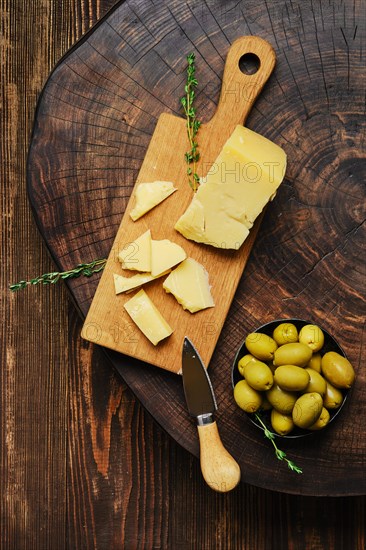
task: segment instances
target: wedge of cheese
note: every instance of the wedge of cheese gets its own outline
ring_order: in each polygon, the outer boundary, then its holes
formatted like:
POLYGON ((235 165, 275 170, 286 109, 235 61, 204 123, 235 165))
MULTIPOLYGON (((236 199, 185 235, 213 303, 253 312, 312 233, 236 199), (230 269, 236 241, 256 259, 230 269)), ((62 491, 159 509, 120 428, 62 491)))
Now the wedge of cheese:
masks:
POLYGON ((157 277, 184 260, 186 258, 186 254, 183 248, 177 244, 167 239, 161 240, 151 240, 151 276, 157 277))
POLYGON ((169 325, 143 289, 142 289, 123 305, 125 309, 133 321, 147 338, 155 345, 156 345, 162 340, 171 335, 173 331, 169 325))
POLYGON ((174 186, 172 182, 164 181, 156 181, 149 183, 142 183, 137 186, 134 197, 135 199, 135 204, 130 213, 130 217, 135 221, 159 204, 177 190, 174 186))
POLYGON ((134 241, 126 244, 122 250, 118 253, 118 258, 124 269, 135 270, 143 272, 151 272, 151 234, 150 230, 148 230, 134 241))
POLYGON ((186 258, 186 254, 183 248, 177 244, 167 239, 157 240, 152 240, 150 229, 140 236, 134 241, 126 244, 119 253, 118 257, 124 269, 135 270, 146 273, 148 272, 153 278, 159 277, 186 258))
POLYGON ((211 307, 215 306, 210 290, 208 275, 204 267, 198 262, 191 258, 187 258, 175 269, 169 275, 162 285, 167 293, 173 294, 177 301, 182 305, 183 309, 186 309, 192 313, 211 307))
POLYGON ((218 248, 233 249, 239 249, 246 238, 255 220, 268 202, 274 198, 276 192, 284 177, 286 166, 286 154, 281 148, 262 136, 242 126, 237 126, 225 145, 195 194, 190 205, 175 225, 175 229, 187 238, 194 241, 211 245, 218 248))
POLYGON ((113 274, 114 278, 115 293, 118 294, 130 291, 167 274, 170 271, 166 271, 157 276, 153 276, 149 273, 138 273, 130 277, 125 277, 119 274, 113 274))

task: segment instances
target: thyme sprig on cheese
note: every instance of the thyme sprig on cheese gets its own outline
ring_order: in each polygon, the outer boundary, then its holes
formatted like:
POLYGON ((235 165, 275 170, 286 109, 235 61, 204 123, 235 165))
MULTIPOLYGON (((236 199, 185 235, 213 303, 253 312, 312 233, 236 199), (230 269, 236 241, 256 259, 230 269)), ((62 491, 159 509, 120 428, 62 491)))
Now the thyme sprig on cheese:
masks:
POLYGON ((194 106, 195 92, 198 82, 195 76, 195 53, 190 53, 187 57, 187 81, 185 85, 185 95, 180 99, 186 118, 186 124, 188 140, 189 140, 190 150, 185 153, 185 158, 188 166, 187 167, 188 182, 195 193, 199 185, 199 177, 196 171, 196 164, 200 158, 200 154, 198 150, 198 143, 196 138, 201 122, 197 119, 196 110, 194 106))

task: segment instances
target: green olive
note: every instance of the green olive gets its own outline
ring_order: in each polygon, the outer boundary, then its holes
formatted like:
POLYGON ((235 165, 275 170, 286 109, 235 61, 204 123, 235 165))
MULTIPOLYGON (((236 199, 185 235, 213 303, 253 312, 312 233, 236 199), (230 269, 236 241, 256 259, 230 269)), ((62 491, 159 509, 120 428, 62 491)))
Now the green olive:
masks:
POLYGON ((298 342, 298 333, 297 329, 295 325, 291 323, 281 323, 274 329, 273 334, 273 338, 277 343, 280 346, 287 343, 293 343, 298 342))
POLYGON ((272 409, 271 414, 271 424, 275 432, 282 436, 286 435, 292 431, 294 427, 294 423, 291 415, 286 415, 281 413, 274 409, 272 409))
POLYGON ((321 413, 323 406, 323 400, 321 396, 315 392, 303 394, 299 397, 294 405, 292 413, 292 417, 295 425, 301 428, 305 429, 314 424, 318 419, 321 413))
POLYGON ((234 398, 238 406, 245 411, 249 413, 256 412, 261 406, 263 398, 261 394, 250 386, 249 385, 246 380, 241 380, 235 385, 234 390, 234 398))
POLYGON ((339 408, 343 401, 343 394, 338 388, 334 387, 328 380, 327 384, 326 391, 324 398, 324 407, 328 409, 335 409, 339 408))
POLYGON ((320 415, 316 422, 312 425, 307 428, 310 430, 320 430, 326 426, 329 423, 330 419, 330 415, 328 411, 325 407, 323 407, 320 415))
POLYGON ((271 388, 273 384, 273 376, 272 372, 268 366, 264 363, 260 361, 249 361, 244 367, 244 377, 248 383, 252 388, 256 390, 263 391, 267 390, 271 388))
POLYGON ((272 388, 266 392, 266 396, 268 400, 275 409, 279 412, 286 414, 290 414, 293 408, 297 398, 297 394, 296 393, 283 390, 277 384, 273 384, 272 388))
POLYGON ((355 373, 350 361, 338 353, 333 351, 330 351, 325 354, 322 359, 322 372, 325 378, 333 385, 338 388, 344 388, 349 389, 353 384, 355 377, 355 373))
POLYGON ((238 365, 238 369, 241 375, 244 377, 244 367, 248 362, 252 361, 256 361, 256 357, 255 359, 254 356, 250 354, 246 354, 239 360, 238 365))
POLYGON ((245 340, 245 344, 249 353, 253 355, 258 359, 262 361, 270 361, 273 359, 275 350, 278 348, 277 343, 269 336, 263 333, 250 333, 245 340))
POLYGON ((312 351, 308 345, 301 343, 289 343, 281 346, 275 351, 274 356, 274 363, 276 366, 287 365, 293 365, 303 367, 308 363, 312 355, 312 351))
POLYGON ((323 347, 324 343, 324 334, 322 330, 317 325, 309 324, 303 327, 300 331, 299 336, 299 342, 305 344, 309 346, 313 352, 317 352, 323 347))
POLYGON ((307 368, 303 370, 308 373, 310 378, 309 383, 304 390, 305 393, 318 392, 323 398, 326 392, 327 383, 323 376, 312 368, 307 368))
POLYGON ((309 373, 304 369, 300 367, 293 365, 285 365, 277 367, 275 372, 274 377, 275 382, 284 390, 291 391, 300 391, 305 389, 309 383, 310 379, 309 373))
POLYGON ((321 354, 319 353, 313 353, 313 354, 309 361, 307 365, 307 367, 311 368, 316 371, 320 373, 321 373, 321 354))

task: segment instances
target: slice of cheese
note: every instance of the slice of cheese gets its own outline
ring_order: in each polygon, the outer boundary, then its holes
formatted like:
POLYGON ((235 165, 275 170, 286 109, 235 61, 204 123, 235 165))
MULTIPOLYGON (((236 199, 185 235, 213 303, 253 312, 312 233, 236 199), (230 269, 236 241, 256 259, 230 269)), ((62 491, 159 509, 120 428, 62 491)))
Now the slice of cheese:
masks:
POLYGON ((155 181, 150 183, 142 183, 137 186, 135 193, 135 204, 130 213, 130 217, 135 221, 141 217, 146 213, 159 204, 177 190, 174 186, 172 182, 164 181, 155 181))
POLYGON ((148 230, 134 241, 126 244, 122 250, 118 253, 118 258, 124 269, 135 270, 143 272, 151 272, 151 234, 150 230, 148 230))
POLYGON ((186 254, 183 248, 177 244, 167 239, 161 240, 151 240, 151 275, 156 277, 181 262, 186 258, 186 254))
POLYGON ((138 273, 131 277, 125 277, 119 274, 113 274, 114 278, 115 293, 118 294, 128 292, 141 286, 159 277, 166 275, 169 271, 167 270, 159 275, 158 277, 154 277, 149 273, 138 273))
POLYGON ((225 145, 195 194, 190 205, 176 223, 175 228, 188 239, 211 245, 218 248, 238 249, 246 238, 255 220, 268 202, 274 198, 276 192, 284 177, 286 166, 286 154, 281 148, 262 136, 242 126, 237 126, 225 145))
POLYGON ((155 345, 156 345, 162 340, 171 335, 173 331, 169 325, 143 289, 142 289, 123 305, 125 309, 131 318, 145 336, 155 345))
POLYGON ((183 308, 193 313, 211 307, 215 306, 210 290, 208 274, 204 267, 195 260, 191 258, 187 258, 174 270, 170 274, 164 282, 163 287, 167 293, 172 293, 183 308))

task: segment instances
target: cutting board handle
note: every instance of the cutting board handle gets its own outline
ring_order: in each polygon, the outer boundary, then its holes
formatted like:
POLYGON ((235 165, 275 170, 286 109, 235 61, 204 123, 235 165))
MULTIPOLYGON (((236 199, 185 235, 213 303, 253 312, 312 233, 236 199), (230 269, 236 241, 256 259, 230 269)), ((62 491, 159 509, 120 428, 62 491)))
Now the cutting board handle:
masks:
POLYGON ((221 93, 217 109, 213 117, 208 123, 211 131, 215 131, 215 127, 221 133, 224 128, 226 128, 228 137, 236 125, 244 123, 255 101, 272 72, 274 68, 276 60, 275 53, 272 47, 268 42, 261 38, 256 36, 244 36, 234 41, 229 50, 227 56, 223 75, 221 93), (256 56, 259 66, 256 72, 252 74, 247 74, 240 69, 240 62, 245 56, 250 57, 256 56))

